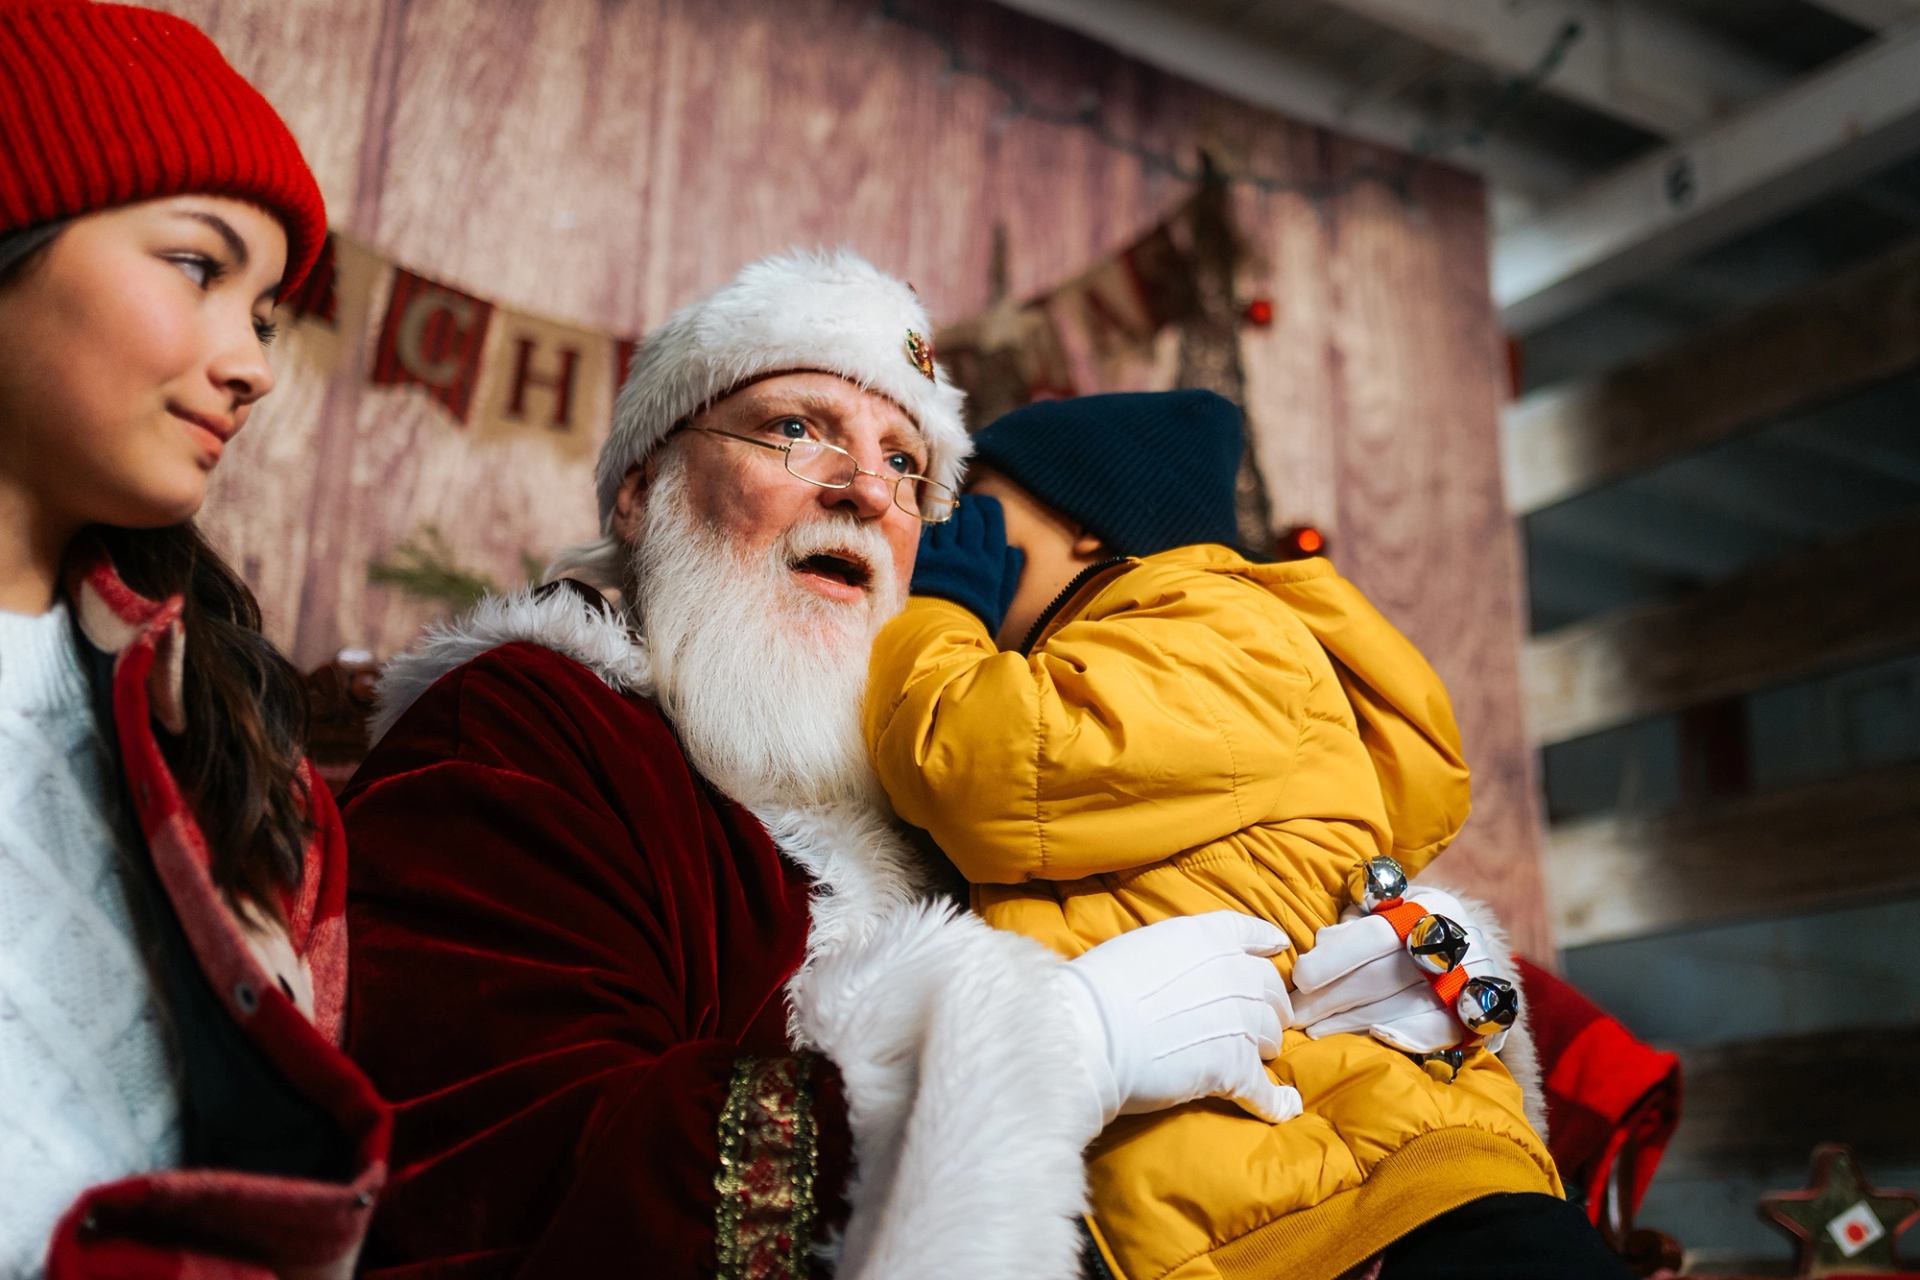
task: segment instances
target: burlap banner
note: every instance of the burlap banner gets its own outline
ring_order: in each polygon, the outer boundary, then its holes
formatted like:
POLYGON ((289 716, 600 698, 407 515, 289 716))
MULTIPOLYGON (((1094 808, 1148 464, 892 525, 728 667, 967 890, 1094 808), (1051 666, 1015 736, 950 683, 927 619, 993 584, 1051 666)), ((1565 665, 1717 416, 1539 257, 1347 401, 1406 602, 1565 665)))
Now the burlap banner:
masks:
POLYGON ((969 416, 977 426, 1029 401, 1114 389, 1157 379, 1128 375, 1168 326, 1189 316, 1195 305, 1193 257, 1193 204, 1188 202, 1120 252, 1032 299, 1001 304, 976 317, 938 331, 936 341, 942 361, 969 396, 969 416))
MULTIPOLYGON (((359 366, 362 344, 372 337, 364 375, 372 385, 415 390, 443 408, 451 426, 481 441, 534 432, 564 452, 587 456, 600 436, 637 344, 632 338, 600 333, 508 308, 399 266, 347 236, 333 232, 309 281, 283 305, 302 335, 302 356, 332 371, 359 366)), ((938 356, 971 398, 971 416, 977 424, 1033 399, 1065 396, 1115 385, 1113 370, 1152 346, 1166 326, 1190 314, 1193 298, 1191 203, 1116 254, 1035 298, 1003 305, 937 332, 938 356)))
POLYGON ((415 389, 444 410, 451 425, 483 441, 517 433, 537 433, 564 452, 589 457, 610 415, 613 399, 634 347, 634 342, 505 307, 392 263, 350 237, 332 231, 310 279, 282 304, 300 333, 302 357, 333 372, 356 366, 361 346, 372 339, 363 367, 370 385, 415 389))

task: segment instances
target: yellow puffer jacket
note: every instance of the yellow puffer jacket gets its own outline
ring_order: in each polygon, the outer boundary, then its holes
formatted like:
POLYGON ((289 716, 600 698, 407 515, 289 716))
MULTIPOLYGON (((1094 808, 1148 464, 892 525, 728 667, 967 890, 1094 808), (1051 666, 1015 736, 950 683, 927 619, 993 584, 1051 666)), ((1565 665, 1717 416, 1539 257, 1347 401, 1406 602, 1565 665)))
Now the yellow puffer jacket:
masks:
MULTIPOLYGON (((883 783, 900 817, 927 830, 971 883, 975 908, 989 921, 1073 955, 1142 923, 1230 907, 1278 923, 1301 950, 1343 910, 1347 873, 1366 857, 1390 852, 1413 874, 1440 852, 1466 819, 1469 786, 1450 705, 1439 679, 1410 643, 1323 559, 1257 566, 1222 547, 1204 545, 1111 564, 1067 592, 1027 653, 1001 652, 970 612, 940 599, 916 598, 877 638, 864 728, 883 783)), ((1115 1122, 1089 1155, 1093 1232, 1122 1280, 1252 1277, 1297 1280, 1336 1276, 1434 1216, 1488 1193, 1562 1191, 1546 1146, 1524 1119, 1520 1090, 1493 1055, 1475 1051, 1452 1083, 1443 1083, 1409 1057, 1361 1035, 1309 1038, 1289 1030, 1271 1075, 1300 1089, 1306 1114, 1271 1126, 1216 1100, 1115 1122)))

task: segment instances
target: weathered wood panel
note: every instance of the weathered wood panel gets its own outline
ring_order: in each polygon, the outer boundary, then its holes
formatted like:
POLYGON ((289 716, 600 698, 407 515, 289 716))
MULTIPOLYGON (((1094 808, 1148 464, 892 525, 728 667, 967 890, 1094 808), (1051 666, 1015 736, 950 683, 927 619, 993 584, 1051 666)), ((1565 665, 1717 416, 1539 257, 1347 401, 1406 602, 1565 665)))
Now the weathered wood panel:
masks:
POLYGON ((1507 410, 1502 429, 1508 504, 1516 514, 1526 514, 1608 481, 1788 413, 1809 409, 1920 365, 1920 243, 1915 243, 1633 363, 1580 382, 1540 390, 1507 410))
MULTIPOLYGON (((753 257, 792 245, 848 243, 916 284, 939 320, 960 319, 987 304, 993 224, 1006 225, 1012 296, 1039 292, 1123 244, 1188 193, 1187 184, 1070 126, 1003 117, 1006 94, 977 77, 953 74, 938 43, 856 0, 159 0, 204 25, 242 70, 260 81, 316 161, 336 225, 411 267, 507 305, 614 332, 639 333, 753 257)), ((1453 690, 1478 783, 1474 822, 1445 867, 1505 910, 1521 947, 1550 954, 1535 867, 1539 837, 1518 696, 1519 600, 1512 531, 1502 519, 1496 424, 1500 353, 1487 294, 1482 193, 1476 180, 1437 165, 1419 171, 1408 199, 1357 173, 1406 163, 1232 101, 1032 19, 973 2, 915 9, 950 34, 964 56, 1043 105, 1072 113, 1092 101, 1109 131, 1191 161, 1202 147, 1303 189, 1235 193, 1247 249, 1242 288, 1276 302, 1274 326, 1246 334, 1247 404, 1277 523, 1313 522, 1329 532, 1337 559, 1423 647, 1453 690)), ((392 653, 436 610, 367 582, 367 566, 425 524, 436 524, 471 566, 512 582, 523 549, 541 556, 592 531, 588 463, 528 441, 475 441, 419 394, 365 386, 363 351, 325 380, 302 364, 299 337, 288 344, 281 387, 224 466, 206 521, 259 587, 274 637, 310 668, 347 643, 392 653)))
POLYGON ((1554 743, 1643 717, 1752 690, 1814 672, 1920 648, 1920 515, 1879 525, 1852 539, 1762 566, 1670 603, 1636 606, 1536 638, 1527 645, 1524 666, 1528 719, 1535 742, 1554 743))
POLYGON ((1906 1166, 1920 1159, 1920 1108, 1912 1105, 1914 1063, 1920 1053, 1920 1026, 1833 1032, 1685 1050, 1681 1052, 1684 1096, 1680 1123, 1661 1165, 1662 1179, 1724 1175, 1729 1168, 1768 1170, 1803 1163, 1818 1143, 1839 1141, 1851 1145, 1867 1166, 1906 1166))
MULTIPOLYGON (((1474 818, 1441 864, 1442 874, 1504 902, 1542 900, 1538 861, 1513 857, 1539 830, 1535 766, 1521 717, 1516 650, 1523 627, 1517 530, 1503 509, 1496 439, 1485 427, 1496 418, 1504 381, 1504 347, 1494 321, 1484 264, 1452 248, 1486 237, 1481 204, 1448 196, 1452 175, 1428 169, 1413 188, 1423 216, 1411 219, 1396 198, 1376 186, 1360 185, 1338 205, 1329 271, 1330 303, 1324 348, 1335 400, 1332 420, 1340 509, 1335 558, 1435 663, 1452 693, 1474 777, 1474 818)), ((1357 144, 1333 144, 1333 171, 1380 163, 1380 156, 1357 144)), ((1539 921, 1528 921, 1515 942, 1531 954, 1548 955, 1539 921)))
POLYGON ((1920 766, 1902 765, 1651 818, 1604 817, 1558 825, 1549 830, 1545 856, 1558 939, 1563 946, 1575 946, 1741 917, 1796 913, 1849 901, 1920 893, 1920 766))

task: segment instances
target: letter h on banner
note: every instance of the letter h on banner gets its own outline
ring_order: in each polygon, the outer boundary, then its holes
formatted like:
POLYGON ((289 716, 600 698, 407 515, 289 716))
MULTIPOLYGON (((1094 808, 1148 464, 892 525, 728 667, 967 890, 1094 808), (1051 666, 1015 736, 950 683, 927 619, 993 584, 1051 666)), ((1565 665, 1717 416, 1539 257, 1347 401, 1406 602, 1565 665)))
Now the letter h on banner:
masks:
POLYGON ((522 336, 515 339, 516 352, 511 396, 507 409, 508 417, 524 420, 526 410, 526 393, 531 386, 543 386, 552 391, 554 400, 550 423, 551 428, 564 431, 571 428, 572 422, 570 414, 575 372, 580 352, 571 346, 558 349, 558 370, 550 375, 533 371, 534 339, 522 336))

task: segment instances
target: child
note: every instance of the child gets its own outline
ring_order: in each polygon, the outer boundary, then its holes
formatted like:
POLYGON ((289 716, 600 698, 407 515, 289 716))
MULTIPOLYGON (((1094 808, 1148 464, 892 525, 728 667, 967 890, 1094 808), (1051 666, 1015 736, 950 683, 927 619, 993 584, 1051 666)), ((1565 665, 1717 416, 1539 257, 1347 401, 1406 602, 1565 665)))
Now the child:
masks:
POLYGON ((270 106, 190 23, 146 9, 68 0, 0 0, 0 462, 0 926, 0 1274, 15 1277, 261 1275, 344 1277, 350 1273, 385 1166, 387 1110, 336 1045, 345 993, 344 850, 336 811, 303 759, 304 686, 262 635, 254 597, 191 525, 212 471, 274 379, 265 354, 275 297, 309 272, 326 231, 322 196, 291 135, 270 106))
MULTIPOLYGON (((1467 777, 1446 692, 1421 656, 1323 559, 1259 565, 1235 552, 1234 482, 1243 447, 1238 410, 1211 392, 1105 395, 1033 405, 1005 416, 976 435, 977 471, 954 526, 923 539, 910 605, 877 638, 865 727, 881 779, 901 818, 926 829, 972 886, 973 905, 988 921, 1074 954, 1145 922, 1227 907, 1278 923, 1302 952, 1349 904, 1349 878, 1370 857, 1392 855, 1412 874, 1443 850, 1467 816, 1467 777), (992 499, 1005 508, 1001 543, 992 499)), ((1545 1144, 1525 1121, 1519 1089, 1491 1052, 1470 1052, 1452 1081, 1373 1037, 1288 1034, 1272 1075, 1303 1095, 1304 1114, 1272 1126, 1213 1101, 1113 1123, 1090 1154, 1091 1228, 1116 1276, 1332 1278, 1451 1209, 1503 1193, 1561 1193, 1545 1144)))

